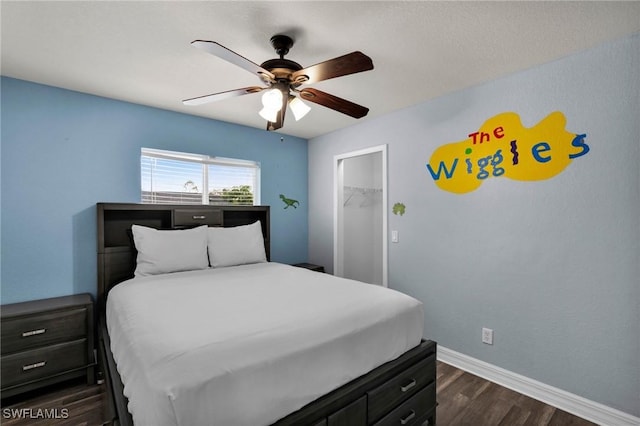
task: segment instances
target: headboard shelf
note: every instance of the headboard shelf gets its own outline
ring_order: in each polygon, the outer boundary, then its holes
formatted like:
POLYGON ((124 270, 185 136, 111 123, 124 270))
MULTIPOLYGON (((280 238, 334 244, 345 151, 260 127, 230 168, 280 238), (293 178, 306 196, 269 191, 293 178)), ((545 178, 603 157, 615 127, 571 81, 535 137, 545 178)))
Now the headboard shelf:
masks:
POLYGON ((230 227, 250 224, 260 220, 265 242, 266 257, 270 260, 270 206, 179 205, 127 203, 98 203, 97 208, 98 298, 101 308, 110 289, 119 283, 133 277, 137 255, 131 233, 131 226, 135 224, 160 229, 183 229, 202 225, 230 227))

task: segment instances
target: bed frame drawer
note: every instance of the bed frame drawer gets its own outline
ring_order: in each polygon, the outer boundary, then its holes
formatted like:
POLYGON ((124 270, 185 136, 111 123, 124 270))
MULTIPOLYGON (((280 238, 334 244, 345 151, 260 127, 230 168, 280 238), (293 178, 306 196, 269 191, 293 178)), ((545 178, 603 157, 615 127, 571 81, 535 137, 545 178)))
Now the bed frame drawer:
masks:
POLYGON ((419 362, 383 384, 368 393, 369 403, 369 407, 368 414, 369 420, 375 422, 401 403, 406 400, 432 382, 435 375, 435 353, 427 358, 419 362))
MULTIPOLYGON (((1 369, 3 389, 14 385, 34 381, 59 373, 75 369, 81 369, 85 368, 88 362, 87 355, 87 338, 74 341, 62 343, 50 346, 17 353, 12 355, 3 356, 1 369)), ((80 375, 85 374, 83 370, 80 375)))
POLYGON ((327 419, 327 426, 364 426, 367 422, 366 414, 367 410, 367 401, 365 396, 363 396, 352 403, 332 414, 327 419))
POLYGON ((45 345, 63 342, 83 337, 87 334, 87 311, 84 307, 76 310, 40 314, 25 318, 14 318, 2 322, 2 355, 29 349, 45 345))
POLYGON ((400 425, 400 420, 411 414, 409 409, 406 413, 398 414, 397 409, 418 406, 407 403, 413 401, 420 405, 420 410, 412 419, 421 419, 422 424, 428 421, 430 426, 436 424, 435 366, 437 343, 424 339, 420 344, 397 358, 382 365, 309 404, 296 412, 290 414, 276 422, 271 426, 328 425, 330 416, 364 397, 367 407, 358 407, 364 411, 365 423, 359 423, 358 410, 354 408, 354 413, 350 410, 349 423, 336 423, 351 426, 372 425, 394 414, 400 417, 389 417, 396 419, 396 425, 400 425), (396 381, 404 382, 408 376, 419 377, 421 387, 413 386, 398 400, 385 400, 387 393, 382 391, 391 389, 396 381), (382 413, 372 419, 371 414, 382 413), (413 397, 420 394, 421 398, 413 399, 413 397), (424 374, 432 376, 424 378, 424 374))
POLYGON ((179 227, 187 227, 203 225, 214 226, 223 226, 223 214, 222 210, 218 210, 188 209, 174 209, 174 226, 179 227))
POLYGON ((373 426, 407 425, 405 426, 418 425, 422 425, 435 408, 436 402, 436 397, 435 382, 424 388, 391 412, 373 426))

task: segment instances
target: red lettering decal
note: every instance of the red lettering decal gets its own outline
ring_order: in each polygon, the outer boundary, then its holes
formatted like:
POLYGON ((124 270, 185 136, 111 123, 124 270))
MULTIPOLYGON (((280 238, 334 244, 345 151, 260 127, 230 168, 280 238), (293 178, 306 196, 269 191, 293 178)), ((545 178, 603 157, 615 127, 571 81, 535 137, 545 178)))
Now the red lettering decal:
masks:
POLYGON ((476 141, 476 136, 480 133, 478 132, 474 132, 476 133, 472 133, 467 136, 472 138, 473 145, 474 144, 476 144, 477 140, 476 141))

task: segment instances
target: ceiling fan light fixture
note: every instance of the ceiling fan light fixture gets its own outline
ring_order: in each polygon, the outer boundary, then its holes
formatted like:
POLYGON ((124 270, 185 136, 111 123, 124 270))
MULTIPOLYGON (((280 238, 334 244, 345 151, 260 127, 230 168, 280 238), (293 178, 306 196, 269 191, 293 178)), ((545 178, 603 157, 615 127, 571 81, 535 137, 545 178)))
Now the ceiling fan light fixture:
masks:
POLYGON ((277 88, 272 89, 268 90, 262 95, 262 99, 263 109, 258 113, 262 118, 269 122, 274 122, 277 120, 277 116, 278 112, 282 109, 282 105, 283 95, 281 90, 277 88))
POLYGON ((261 111, 260 109, 259 115, 264 119, 269 122, 275 122, 277 119, 277 115, 279 111, 279 109, 274 109, 266 107, 264 107, 261 111))
POLYGON ((264 107, 272 110, 279 111, 282 107, 282 103, 283 95, 280 89, 275 88, 266 91, 262 96, 262 102, 264 107))
POLYGON ((304 117, 311 109, 308 105, 303 102, 298 98, 290 94, 289 101, 289 106, 293 114, 296 121, 298 121, 304 117))

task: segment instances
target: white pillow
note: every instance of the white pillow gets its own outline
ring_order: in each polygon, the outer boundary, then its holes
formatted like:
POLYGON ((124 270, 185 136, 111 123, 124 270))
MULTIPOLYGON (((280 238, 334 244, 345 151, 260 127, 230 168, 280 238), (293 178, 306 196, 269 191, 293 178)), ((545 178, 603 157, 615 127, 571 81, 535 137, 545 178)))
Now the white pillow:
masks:
POLYGON ((134 273, 135 277, 183 271, 203 269, 208 268, 207 247, 207 225, 185 230, 160 230, 138 225, 131 226, 135 246, 138 252, 136 269, 134 273))
POLYGON ((210 263, 212 267, 220 267, 263 262, 267 262, 261 224, 259 220, 252 224, 226 228, 218 227, 211 227, 208 231, 208 250, 210 263))

